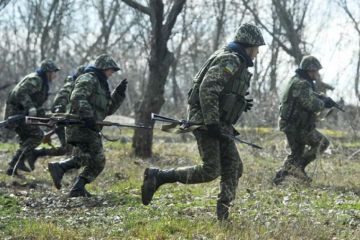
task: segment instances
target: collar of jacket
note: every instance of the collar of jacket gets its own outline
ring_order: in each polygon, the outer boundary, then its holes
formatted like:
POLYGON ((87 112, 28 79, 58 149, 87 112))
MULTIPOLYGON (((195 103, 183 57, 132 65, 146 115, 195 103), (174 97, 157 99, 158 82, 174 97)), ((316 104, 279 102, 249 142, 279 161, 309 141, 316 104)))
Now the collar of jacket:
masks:
POLYGON ((295 70, 295 73, 300 77, 303 79, 307 80, 311 85, 313 90, 315 90, 315 86, 314 82, 310 77, 307 72, 303 70, 298 68, 298 69, 295 70))
POLYGON ((46 72, 44 71, 42 70, 44 69, 39 68, 37 69, 35 70, 37 71, 35 71, 37 75, 41 78, 43 83, 47 90, 48 92, 49 86, 49 82, 47 78, 46 72))
POLYGON ((253 62, 246 52, 244 47, 240 44, 234 41, 229 43, 228 44, 226 47, 227 50, 235 52, 238 57, 243 60, 244 60, 247 66, 247 67, 251 67, 255 65, 254 64, 253 62))
POLYGON ((85 68, 84 73, 94 73, 98 79, 100 83, 100 84, 106 91, 109 98, 110 95, 110 90, 107 79, 108 79, 104 73, 102 69, 99 69, 92 65, 90 65, 85 68))

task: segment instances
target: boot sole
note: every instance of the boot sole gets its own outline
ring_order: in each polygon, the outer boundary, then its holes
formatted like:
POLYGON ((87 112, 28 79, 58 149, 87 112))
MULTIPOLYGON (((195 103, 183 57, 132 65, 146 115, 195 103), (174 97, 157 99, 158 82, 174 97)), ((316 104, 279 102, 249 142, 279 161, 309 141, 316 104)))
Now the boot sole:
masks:
POLYGON ((61 183, 59 183, 55 180, 58 176, 55 174, 56 170, 56 166, 55 168, 54 164, 49 163, 48 165, 48 169, 52 178, 54 184, 57 189, 60 190, 62 186, 61 183))

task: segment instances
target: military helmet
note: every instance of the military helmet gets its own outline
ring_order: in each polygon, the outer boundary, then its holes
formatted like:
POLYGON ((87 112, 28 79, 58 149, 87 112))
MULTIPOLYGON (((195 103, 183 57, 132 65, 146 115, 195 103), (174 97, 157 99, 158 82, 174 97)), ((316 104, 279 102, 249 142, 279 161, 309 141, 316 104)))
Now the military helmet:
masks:
POLYGON ((237 42, 246 44, 250 46, 260 46, 265 45, 265 42, 261 32, 259 28, 253 24, 245 23, 240 26, 237 30, 235 34, 235 38, 234 41, 237 42))
POLYGON ((40 63, 40 67, 43 71, 48 72, 55 72, 60 70, 60 68, 54 63, 55 62, 49 59, 46 59, 44 60, 40 63))
POLYGON ((101 54, 103 55, 99 55, 95 60, 94 66, 99 69, 105 70, 108 69, 112 69, 115 71, 121 70, 120 69, 119 67, 111 56, 107 54, 101 54))
POLYGON ((84 65, 80 65, 82 66, 77 67, 74 75, 77 76, 78 76, 82 75, 85 71, 86 66, 84 65))
POLYGON ((300 69, 308 71, 314 71, 322 69, 322 66, 319 60, 316 58, 310 55, 307 55, 302 58, 300 65, 300 69))

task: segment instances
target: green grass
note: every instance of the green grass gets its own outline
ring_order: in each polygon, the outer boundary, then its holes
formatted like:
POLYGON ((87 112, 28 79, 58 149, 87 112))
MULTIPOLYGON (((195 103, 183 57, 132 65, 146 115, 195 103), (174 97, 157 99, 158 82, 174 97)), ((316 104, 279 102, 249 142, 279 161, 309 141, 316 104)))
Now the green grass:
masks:
POLYGON ((0 144, 0 153, 3 159, 0 163, 0 239, 175 239, 360 239, 360 164, 359 157, 348 158, 356 149, 358 143, 343 135, 328 132, 333 143, 331 151, 310 165, 308 172, 313 179, 313 184, 307 185, 291 178, 282 185, 277 187, 272 185, 271 180, 287 154, 283 134, 273 129, 263 128, 259 129, 241 129, 241 136, 265 147, 261 152, 242 145, 237 145, 244 164, 244 174, 240 180, 236 198, 231 209, 230 222, 222 223, 216 221, 215 207, 219 186, 219 179, 209 183, 194 185, 173 184, 162 186, 155 195, 152 203, 148 206, 141 205, 140 190, 144 169, 149 166, 157 166, 168 168, 201 163, 196 144, 192 139, 182 142, 180 137, 165 133, 157 134, 154 143, 154 157, 150 160, 144 160, 133 156, 130 141, 104 142, 107 159, 106 168, 96 181, 88 185, 87 189, 97 196, 90 198, 67 199, 67 194, 76 175, 76 171, 66 175, 63 180, 63 190, 57 191, 53 186, 46 168, 47 162, 61 159, 44 158, 40 160, 35 171, 26 175, 26 179, 11 178, 5 175, 6 161, 16 149, 16 144, 0 144))

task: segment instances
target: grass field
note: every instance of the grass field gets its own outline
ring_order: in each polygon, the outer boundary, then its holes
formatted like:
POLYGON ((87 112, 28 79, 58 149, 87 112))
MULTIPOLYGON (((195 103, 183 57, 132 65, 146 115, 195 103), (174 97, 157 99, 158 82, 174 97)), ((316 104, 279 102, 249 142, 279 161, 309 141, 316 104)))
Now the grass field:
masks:
POLYGON ((140 196, 143 170, 148 166, 160 166, 166 168, 201 163, 196 144, 191 136, 182 137, 155 131, 154 158, 145 160, 134 157, 131 153, 131 144, 128 140, 131 132, 125 132, 125 138, 117 142, 105 142, 107 164, 103 173, 91 184, 87 185, 87 189, 96 195, 94 197, 69 199, 67 194, 77 172, 71 172, 64 177, 64 188, 60 192, 54 188, 47 170, 47 162, 61 159, 60 157, 40 159, 34 172, 25 175, 24 179, 12 178, 5 175, 8 160, 16 149, 16 144, 5 143, 0 145, 0 225, 0 239, 360 239, 360 154, 354 154, 360 147, 360 141, 354 140, 344 132, 324 131, 332 142, 330 149, 317 161, 311 164, 308 171, 314 182, 308 185, 290 178, 280 186, 273 186, 271 180, 287 153, 283 134, 272 129, 261 128, 257 129, 242 129, 241 132, 244 137, 262 145, 265 149, 261 151, 252 149, 243 145, 237 145, 244 164, 244 174, 240 181, 237 193, 237 197, 232 206, 230 220, 224 224, 216 221, 215 209, 219 180, 204 184, 194 185, 173 184, 162 186, 149 206, 142 206, 140 196))

